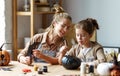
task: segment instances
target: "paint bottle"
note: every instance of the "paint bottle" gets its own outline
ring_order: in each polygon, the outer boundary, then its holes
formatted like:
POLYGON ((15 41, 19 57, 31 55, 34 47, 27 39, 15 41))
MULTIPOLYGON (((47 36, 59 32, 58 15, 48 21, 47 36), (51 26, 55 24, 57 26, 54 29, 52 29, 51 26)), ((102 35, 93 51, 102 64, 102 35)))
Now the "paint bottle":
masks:
POLYGON ((80 76, 82 76, 86 74, 86 63, 83 63, 82 61, 80 68, 80 76))

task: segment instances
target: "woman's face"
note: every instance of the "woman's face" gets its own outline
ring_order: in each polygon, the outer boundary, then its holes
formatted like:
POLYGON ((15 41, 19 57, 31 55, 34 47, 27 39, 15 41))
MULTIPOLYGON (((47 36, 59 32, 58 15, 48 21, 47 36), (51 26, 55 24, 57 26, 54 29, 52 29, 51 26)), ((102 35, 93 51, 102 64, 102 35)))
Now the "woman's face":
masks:
POLYGON ((88 33, 82 29, 77 29, 77 27, 75 31, 76 33, 76 37, 78 44, 84 46, 88 45, 91 37, 92 36, 88 34, 90 33, 88 33))
POLYGON ((56 34, 60 37, 66 36, 65 35, 69 29, 71 25, 71 21, 68 19, 63 19, 59 22, 55 22, 54 25, 54 29, 56 34))

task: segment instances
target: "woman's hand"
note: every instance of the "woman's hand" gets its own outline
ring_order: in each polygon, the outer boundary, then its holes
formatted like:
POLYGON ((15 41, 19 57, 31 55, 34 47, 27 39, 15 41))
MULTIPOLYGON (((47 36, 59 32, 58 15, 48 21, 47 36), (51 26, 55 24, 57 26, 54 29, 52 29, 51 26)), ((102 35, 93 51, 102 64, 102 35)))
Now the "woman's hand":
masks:
POLYGON ((25 56, 27 57, 21 56, 20 58, 20 62, 24 64, 30 65, 32 62, 32 60, 30 56, 25 56))
POLYGON ((42 58, 42 54, 43 55, 39 50, 35 49, 34 51, 33 49, 33 56, 38 58, 42 58))

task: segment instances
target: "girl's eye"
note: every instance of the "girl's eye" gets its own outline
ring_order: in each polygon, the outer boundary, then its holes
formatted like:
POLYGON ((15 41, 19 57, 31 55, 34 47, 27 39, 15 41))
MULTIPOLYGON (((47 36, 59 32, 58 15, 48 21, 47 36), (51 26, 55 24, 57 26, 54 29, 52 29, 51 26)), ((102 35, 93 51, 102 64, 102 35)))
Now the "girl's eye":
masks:
POLYGON ((75 35, 83 38, 86 38, 88 36, 84 34, 79 35, 81 34, 77 34, 75 35))
POLYGON ((78 34, 76 34, 76 36, 81 36, 78 34))

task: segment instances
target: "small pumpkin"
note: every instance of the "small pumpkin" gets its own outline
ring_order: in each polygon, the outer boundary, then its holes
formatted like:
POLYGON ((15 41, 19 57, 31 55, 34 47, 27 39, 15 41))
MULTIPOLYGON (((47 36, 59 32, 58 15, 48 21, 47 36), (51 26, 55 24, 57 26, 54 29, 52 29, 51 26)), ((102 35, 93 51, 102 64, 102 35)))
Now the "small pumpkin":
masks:
POLYGON ((78 58, 74 56, 71 56, 67 55, 62 58, 62 63, 63 67, 65 67, 67 69, 72 69, 70 70, 77 69, 81 64, 81 60, 78 58))
POLYGON ((0 49, 0 66, 5 66, 9 64, 10 60, 10 55, 6 50, 2 50, 2 48, 4 44, 3 44, 0 49))
POLYGON ((118 67, 114 68, 113 68, 110 73, 110 76, 120 76, 120 68, 118 67))
POLYGON ((114 58, 113 62, 114 66, 110 69, 111 73, 110 71, 110 76, 120 76, 120 62, 118 61, 117 60, 117 56, 114 54, 113 60, 114 58))

